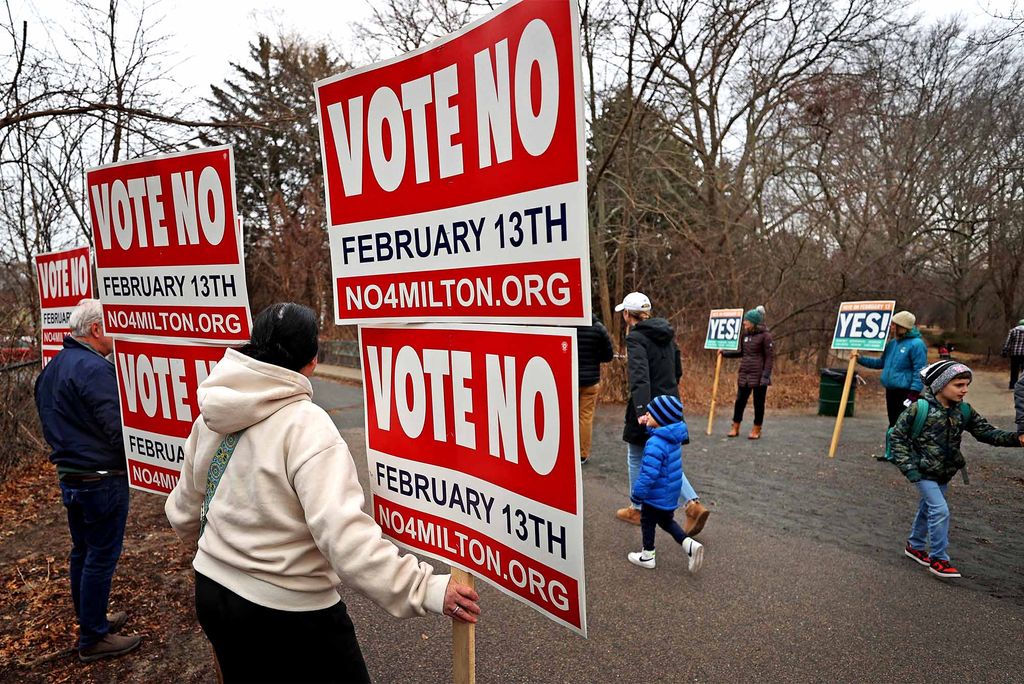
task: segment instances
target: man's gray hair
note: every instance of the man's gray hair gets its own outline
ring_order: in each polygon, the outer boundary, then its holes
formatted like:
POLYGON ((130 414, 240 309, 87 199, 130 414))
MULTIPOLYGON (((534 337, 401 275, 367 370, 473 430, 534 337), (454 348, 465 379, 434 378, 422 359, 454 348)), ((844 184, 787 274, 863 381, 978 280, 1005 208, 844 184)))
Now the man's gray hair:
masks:
POLYGON ((90 329, 93 323, 103 323, 103 312, 101 302, 96 299, 83 299, 77 305, 70 314, 69 321, 69 326, 74 337, 86 337, 90 334, 90 329))

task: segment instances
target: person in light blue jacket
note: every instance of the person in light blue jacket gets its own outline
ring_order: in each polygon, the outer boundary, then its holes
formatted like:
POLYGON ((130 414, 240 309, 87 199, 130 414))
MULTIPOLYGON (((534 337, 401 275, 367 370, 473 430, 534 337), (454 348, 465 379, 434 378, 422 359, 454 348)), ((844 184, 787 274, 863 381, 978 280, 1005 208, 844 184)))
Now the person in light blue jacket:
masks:
POLYGON ((676 396, 660 394, 649 402, 646 413, 638 420, 646 427, 649 437, 645 444, 640 469, 632 485, 631 502, 641 509, 642 550, 628 554, 628 560, 637 566, 653 569, 656 563, 654 542, 656 527, 660 527, 671 535, 687 555, 689 572, 697 572, 702 564, 703 546, 687 534, 674 519, 674 511, 678 506, 683 481, 682 444, 688 440, 688 428, 683 419, 682 404, 676 396))
POLYGON ((881 382, 885 390, 889 428, 893 427, 906 406, 916 401, 923 388, 920 372, 927 364, 927 348, 917 327, 915 315, 908 311, 901 311, 893 316, 891 323, 893 338, 887 344, 880 358, 859 356, 857 360, 859 365, 872 369, 882 369, 881 382))

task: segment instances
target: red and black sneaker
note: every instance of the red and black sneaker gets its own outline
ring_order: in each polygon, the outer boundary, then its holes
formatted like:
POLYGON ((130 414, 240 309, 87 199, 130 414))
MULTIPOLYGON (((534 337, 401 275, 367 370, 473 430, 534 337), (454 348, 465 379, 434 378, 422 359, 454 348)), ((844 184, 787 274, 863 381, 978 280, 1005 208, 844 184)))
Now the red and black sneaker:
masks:
POLYGON ((956 568, 952 566, 948 560, 940 559, 933 559, 929 567, 929 571, 934 575, 941 578, 960 578, 961 574, 956 568))
POLYGON ((914 548, 908 544, 904 551, 905 555, 923 566, 928 567, 931 565, 931 560, 927 553, 923 551, 914 548))

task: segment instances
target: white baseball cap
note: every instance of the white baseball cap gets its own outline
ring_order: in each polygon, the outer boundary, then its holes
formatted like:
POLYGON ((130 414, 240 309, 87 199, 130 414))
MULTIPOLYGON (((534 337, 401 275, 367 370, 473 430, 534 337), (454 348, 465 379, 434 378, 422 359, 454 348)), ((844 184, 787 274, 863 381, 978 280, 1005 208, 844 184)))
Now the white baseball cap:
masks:
POLYGON ((651 309, 651 303, 649 298, 641 292, 631 292, 625 296, 622 302, 615 307, 615 312, 619 312, 624 310, 632 312, 649 312, 651 309))

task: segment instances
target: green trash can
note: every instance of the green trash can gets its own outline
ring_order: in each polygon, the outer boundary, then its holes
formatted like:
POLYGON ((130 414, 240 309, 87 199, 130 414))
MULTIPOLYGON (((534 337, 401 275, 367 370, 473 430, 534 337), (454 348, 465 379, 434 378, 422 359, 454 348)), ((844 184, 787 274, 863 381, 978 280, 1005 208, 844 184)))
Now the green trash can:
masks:
MULTIPOLYGON (((821 370, 819 393, 818 415, 837 417, 847 372, 846 368, 826 368, 821 370)), ((855 413, 855 404, 857 381, 856 372, 851 386, 846 409, 845 417, 852 417, 855 413)))

